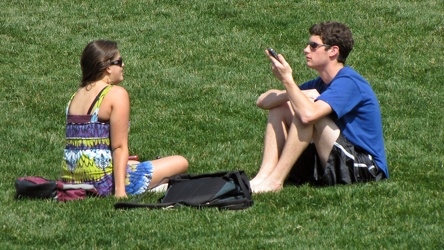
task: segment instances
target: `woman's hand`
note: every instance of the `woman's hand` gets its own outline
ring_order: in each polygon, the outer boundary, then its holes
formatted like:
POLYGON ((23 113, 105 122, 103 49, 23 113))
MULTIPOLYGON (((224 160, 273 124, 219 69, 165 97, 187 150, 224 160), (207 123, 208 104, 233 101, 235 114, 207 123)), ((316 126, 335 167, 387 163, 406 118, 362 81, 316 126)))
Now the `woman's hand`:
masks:
POLYGON ((120 190, 122 191, 116 190, 115 193, 115 197, 119 199, 123 198, 127 198, 127 194, 126 194, 125 190, 120 190))

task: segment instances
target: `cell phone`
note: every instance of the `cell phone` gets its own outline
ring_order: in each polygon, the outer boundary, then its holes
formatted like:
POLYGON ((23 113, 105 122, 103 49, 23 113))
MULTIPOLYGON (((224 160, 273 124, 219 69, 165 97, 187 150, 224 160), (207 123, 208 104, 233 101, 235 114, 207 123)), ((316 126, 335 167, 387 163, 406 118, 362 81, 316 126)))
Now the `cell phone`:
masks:
POLYGON ((278 54, 271 48, 269 48, 267 49, 270 54, 277 60, 279 61, 278 54))

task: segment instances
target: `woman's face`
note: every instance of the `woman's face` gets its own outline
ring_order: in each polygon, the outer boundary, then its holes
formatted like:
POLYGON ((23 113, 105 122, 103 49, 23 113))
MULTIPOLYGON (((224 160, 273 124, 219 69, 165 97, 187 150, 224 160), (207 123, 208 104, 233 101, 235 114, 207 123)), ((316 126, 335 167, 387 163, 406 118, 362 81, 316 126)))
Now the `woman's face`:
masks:
POLYGON ((114 59, 111 60, 111 64, 109 67, 110 71, 110 75, 109 76, 111 80, 112 84, 118 85, 116 84, 118 84, 124 80, 123 74, 124 64, 121 56, 119 52, 114 59))

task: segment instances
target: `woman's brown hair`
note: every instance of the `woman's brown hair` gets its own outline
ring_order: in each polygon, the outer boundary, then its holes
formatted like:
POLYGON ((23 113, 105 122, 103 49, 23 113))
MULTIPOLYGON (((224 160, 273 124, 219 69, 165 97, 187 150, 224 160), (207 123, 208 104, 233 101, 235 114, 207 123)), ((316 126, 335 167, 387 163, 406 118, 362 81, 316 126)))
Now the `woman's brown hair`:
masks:
POLYGON ((103 77, 103 73, 107 67, 109 67, 112 59, 119 53, 117 45, 117 42, 108 40, 96 40, 87 44, 81 56, 81 61, 80 61, 82 73, 82 78, 80 86, 84 87, 91 83, 99 80, 103 77))

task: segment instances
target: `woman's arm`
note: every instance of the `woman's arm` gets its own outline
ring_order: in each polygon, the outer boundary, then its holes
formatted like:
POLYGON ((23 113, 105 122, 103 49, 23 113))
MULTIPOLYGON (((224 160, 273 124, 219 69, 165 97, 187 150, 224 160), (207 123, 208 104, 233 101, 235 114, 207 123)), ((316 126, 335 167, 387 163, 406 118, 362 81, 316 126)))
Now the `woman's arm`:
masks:
POLYGON ((126 197, 125 185, 126 171, 129 153, 128 146, 128 128, 130 109, 129 95, 125 89, 119 86, 114 86, 106 96, 111 102, 110 124, 111 128, 110 134, 113 157, 113 166, 115 186, 115 197, 119 198, 126 197))

